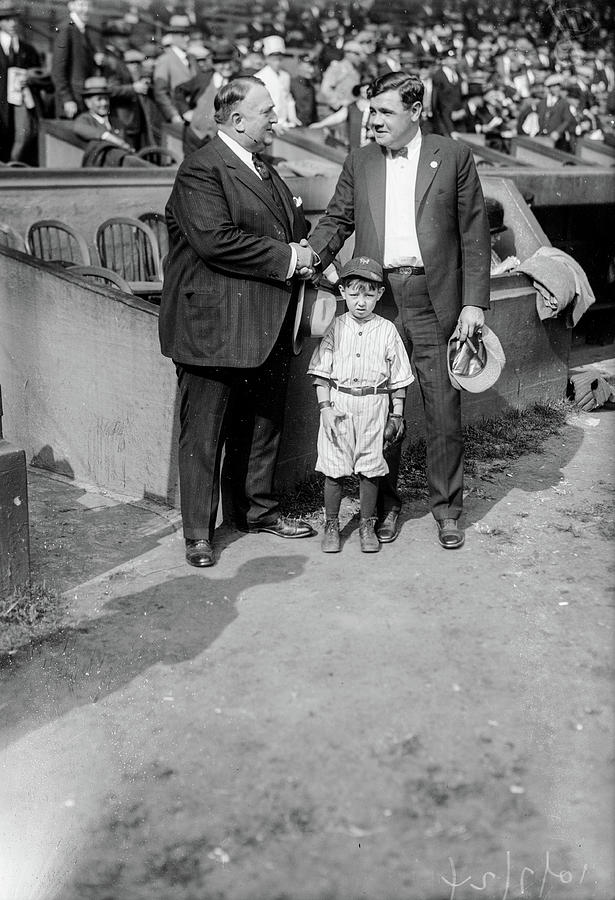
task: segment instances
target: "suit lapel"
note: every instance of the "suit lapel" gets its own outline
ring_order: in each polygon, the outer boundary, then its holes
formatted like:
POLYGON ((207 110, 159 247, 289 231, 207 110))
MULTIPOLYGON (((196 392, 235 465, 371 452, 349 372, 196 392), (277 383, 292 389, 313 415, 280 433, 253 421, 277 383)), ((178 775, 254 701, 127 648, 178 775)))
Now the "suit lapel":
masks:
POLYGON ((439 158, 440 150, 438 146, 432 142, 429 135, 423 135, 421 145, 417 170, 417 174, 415 192, 415 212, 417 219, 419 214, 421 204, 430 185, 437 171, 441 161, 439 158))
MULTIPOLYGON (((288 229, 292 222, 292 215, 290 221, 275 201, 261 179, 244 164, 223 141, 218 138, 216 142, 216 148, 227 166, 234 170, 234 177, 259 198, 282 224, 288 229)), ((284 198, 284 192, 279 191, 280 195, 284 198)), ((274 177, 280 177, 274 172, 274 177)))

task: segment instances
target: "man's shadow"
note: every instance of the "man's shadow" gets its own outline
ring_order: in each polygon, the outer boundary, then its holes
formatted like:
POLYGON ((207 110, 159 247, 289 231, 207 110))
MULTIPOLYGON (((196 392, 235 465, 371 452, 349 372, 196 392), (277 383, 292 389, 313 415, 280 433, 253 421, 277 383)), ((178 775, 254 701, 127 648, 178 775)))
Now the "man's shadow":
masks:
POLYGON ((302 573, 306 560, 304 556, 259 557, 242 564, 234 577, 216 580, 199 573, 172 579, 141 591, 109 600, 101 617, 83 620, 58 632, 37 646, 19 654, 0 672, 0 729, 0 746, 5 746, 77 707, 92 704, 123 688, 152 666, 161 663, 171 666, 195 658, 214 643, 237 616, 237 601, 244 592, 255 586, 290 581, 302 573))

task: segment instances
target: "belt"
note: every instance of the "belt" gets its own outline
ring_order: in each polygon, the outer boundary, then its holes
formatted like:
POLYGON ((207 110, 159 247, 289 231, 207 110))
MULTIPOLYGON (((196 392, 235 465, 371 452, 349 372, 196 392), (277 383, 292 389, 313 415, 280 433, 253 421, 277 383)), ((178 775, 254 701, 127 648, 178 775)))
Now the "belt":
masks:
POLYGON ((384 271, 388 274, 413 275, 425 275, 425 268, 417 266, 401 266, 397 267, 386 268, 384 271))
POLYGON ((341 392, 355 396, 363 396, 388 393, 387 380, 376 386, 369 386, 353 387, 341 386, 336 382, 330 378, 329 382, 330 386, 341 392))

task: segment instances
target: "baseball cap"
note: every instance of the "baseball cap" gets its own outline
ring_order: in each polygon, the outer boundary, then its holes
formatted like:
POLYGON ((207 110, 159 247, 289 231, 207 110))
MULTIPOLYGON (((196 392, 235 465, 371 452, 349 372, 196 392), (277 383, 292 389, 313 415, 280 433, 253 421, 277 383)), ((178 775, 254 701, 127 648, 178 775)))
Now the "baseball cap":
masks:
POLYGON ((362 256, 353 258, 343 265, 339 273, 339 280, 342 281, 346 280, 353 276, 362 278, 370 281, 383 282, 383 270, 381 265, 373 259, 365 256, 362 256))

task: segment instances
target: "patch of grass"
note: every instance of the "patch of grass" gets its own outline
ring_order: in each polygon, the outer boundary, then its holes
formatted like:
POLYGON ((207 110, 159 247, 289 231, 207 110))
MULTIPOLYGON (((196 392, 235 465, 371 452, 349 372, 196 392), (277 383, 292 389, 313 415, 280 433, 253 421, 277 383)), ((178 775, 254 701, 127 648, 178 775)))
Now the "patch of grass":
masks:
POLYGON ((4 599, 0 599, 0 658, 12 655, 25 646, 39 641, 58 630, 62 626, 65 610, 65 604, 58 593, 44 583, 31 583, 28 587, 15 591, 4 599))
MULTIPOLYGON (((492 419, 487 419, 468 425, 464 430, 465 458, 465 471, 467 475, 488 473, 491 466, 497 472, 499 462, 518 458, 528 452, 540 452, 547 438, 560 432, 565 424, 569 404, 563 403, 545 405, 537 404, 521 411, 512 410, 492 419)), ((410 445, 402 456, 398 481, 399 493, 403 500, 413 500, 427 498, 428 494, 426 483, 426 449, 424 440, 418 440, 410 445)), ((295 490, 285 493, 281 498, 282 511, 286 515, 309 518, 319 514, 323 504, 323 476, 317 475, 297 486, 295 490)), ((344 496, 356 498, 358 494, 358 477, 345 478, 344 496)))

